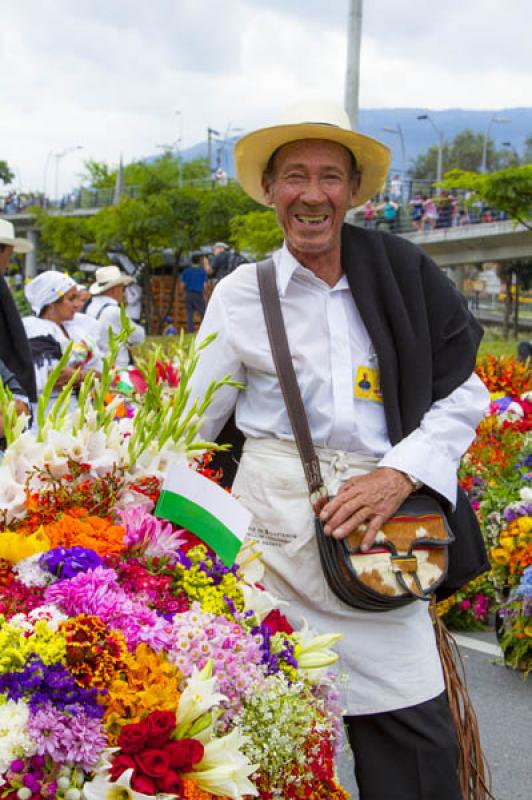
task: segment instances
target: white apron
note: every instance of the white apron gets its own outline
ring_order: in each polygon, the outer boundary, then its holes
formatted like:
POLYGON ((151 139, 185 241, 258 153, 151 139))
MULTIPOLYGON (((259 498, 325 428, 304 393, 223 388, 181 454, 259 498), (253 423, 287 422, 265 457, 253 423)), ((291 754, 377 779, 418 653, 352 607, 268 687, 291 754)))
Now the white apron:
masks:
MULTIPOLYGON (((340 632, 345 636, 335 647, 340 656, 341 685, 345 714, 355 715, 388 711, 408 707, 433 698, 444 690, 443 676, 427 603, 418 600, 400 609, 380 613, 360 611, 349 607, 334 596, 323 577, 315 535, 313 514, 308 497, 308 489, 295 443, 285 440, 247 438, 232 491, 254 515, 250 534, 257 541, 266 570, 263 584, 272 594, 291 603, 286 616, 298 628, 303 616, 317 633, 340 632)), ((324 480, 330 494, 336 493, 343 482, 352 476, 367 473, 376 467, 376 458, 321 448, 317 448, 324 480)))

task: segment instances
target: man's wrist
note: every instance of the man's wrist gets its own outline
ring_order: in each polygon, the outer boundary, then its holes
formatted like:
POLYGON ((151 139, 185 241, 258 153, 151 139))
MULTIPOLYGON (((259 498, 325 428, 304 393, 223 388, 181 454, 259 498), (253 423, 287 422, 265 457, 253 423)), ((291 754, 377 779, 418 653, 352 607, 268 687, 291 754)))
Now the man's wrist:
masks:
POLYGON ((424 486, 423 481, 420 480, 413 475, 409 473, 402 471, 402 474, 409 480, 412 485, 414 492, 419 490, 424 486))

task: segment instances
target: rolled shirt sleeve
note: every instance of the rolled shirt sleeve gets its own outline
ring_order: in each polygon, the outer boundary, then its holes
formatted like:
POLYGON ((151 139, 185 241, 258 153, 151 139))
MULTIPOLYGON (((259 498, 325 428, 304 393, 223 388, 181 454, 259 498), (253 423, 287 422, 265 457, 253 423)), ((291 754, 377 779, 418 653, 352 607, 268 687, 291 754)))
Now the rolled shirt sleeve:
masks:
POLYGON ((456 503, 457 485, 456 476, 461 457, 467 450, 475 436, 476 428, 489 405, 489 392, 477 374, 472 374, 470 378, 445 398, 436 402, 424 416, 419 427, 389 450, 379 462, 379 466, 393 468, 410 474, 446 498, 454 507, 456 503))

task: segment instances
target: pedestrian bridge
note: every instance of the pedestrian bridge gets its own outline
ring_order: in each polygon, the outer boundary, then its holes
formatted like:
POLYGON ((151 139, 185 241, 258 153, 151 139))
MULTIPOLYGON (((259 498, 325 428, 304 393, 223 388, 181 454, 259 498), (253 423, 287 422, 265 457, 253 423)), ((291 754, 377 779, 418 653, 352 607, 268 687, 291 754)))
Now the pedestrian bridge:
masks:
POLYGON ((437 228, 431 231, 414 231, 400 234, 422 248, 440 267, 453 268, 468 264, 479 264, 490 261, 503 261, 532 258, 532 231, 521 224, 516 224, 510 220, 472 224, 455 227, 437 228))
MULTIPOLYGON (((474 223, 461 226, 434 229, 429 231, 399 230, 398 234, 418 245, 423 250, 442 268, 455 269, 468 265, 472 265, 492 261, 503 261, 532 258, 532 230, 521 224, 516 224, 509 220, 502 221, 474 223)), ((29 211, 8 216, 15 226, 17 235, 26 235, 35 245, 39 239, 34 215, 29 211)), ((68 217, 79 217, 92 216, 101 210, 100 207, 59 211, 54 209, 50 214, 68 217)), ((26 255, 26 274, 30 276, 36 274, 35 252, 26 255)))

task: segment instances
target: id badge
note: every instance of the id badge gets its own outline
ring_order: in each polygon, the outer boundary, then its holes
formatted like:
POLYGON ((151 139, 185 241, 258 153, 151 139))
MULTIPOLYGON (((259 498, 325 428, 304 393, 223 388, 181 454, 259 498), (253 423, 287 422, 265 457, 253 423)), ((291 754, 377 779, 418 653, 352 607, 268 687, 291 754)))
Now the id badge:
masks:
POLYGON ((365 366, 359 366, 357 370, 355 379, 354 396, 359 399, 382 403, 383 399, 381 391, 380 380, 380 374, 378 370, 365 366))

